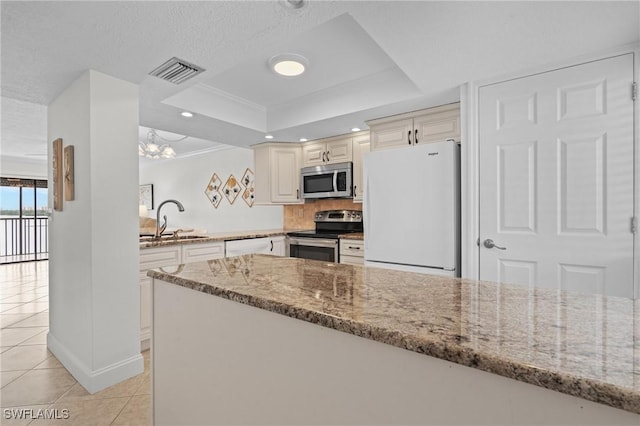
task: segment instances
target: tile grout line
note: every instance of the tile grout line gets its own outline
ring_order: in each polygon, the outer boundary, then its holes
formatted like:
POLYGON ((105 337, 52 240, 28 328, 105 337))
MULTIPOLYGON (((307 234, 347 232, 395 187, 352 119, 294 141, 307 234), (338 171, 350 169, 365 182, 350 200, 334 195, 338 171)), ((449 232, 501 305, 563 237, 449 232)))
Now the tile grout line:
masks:
POLYGON ((117 414, 109 424, 112 425, 113 425, 124 410, 131 401, 134 395, 131 395, 127 401, 120 410, 117 414))

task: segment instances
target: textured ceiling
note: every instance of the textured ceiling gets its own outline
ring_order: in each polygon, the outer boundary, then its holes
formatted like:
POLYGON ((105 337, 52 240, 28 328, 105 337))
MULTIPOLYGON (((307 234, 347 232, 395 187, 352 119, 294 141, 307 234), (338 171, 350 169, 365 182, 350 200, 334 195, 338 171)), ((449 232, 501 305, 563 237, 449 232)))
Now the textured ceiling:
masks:
MULTIPOLYGON (((638 2, 581 1, 559 2, 311 1, 299 11, 282 7, 280 1, 203 1, 19 2, 1 1, 1 96, 46 106, 86 69, 93 69, 140 85, 140 124, 215 142, 243 146, 263 141, 264 131, 274 130, 277 139, 294 141, 301 137, 313 138, 345 133, 351 126, 363 127, 367 119, 458 100, 460 83, 488 78, 640 41, 640 11, 638 2), (207 87, 265 108, 264 124, 240 120, 241 114, 207 112, 188 121, 179 116, 179 109, 168 101, 182 97, 180 104, 187 109, 190 97, 205 97, 207 87), (274 51, 286 48, 301 50, 313 59, 309 74, 298 81, 277 80, 264 69, 264 63, 274 51), (178 87, 147 75, 152 69, 174 55, 204 67, 208 71, 178 87)), ((12 133, 22 126, 5 127, 5 116, 18 116, 7 121, 26 120, 21 111, 3 100, 2 149, 5 153, 23 139, 26 154, 30 136, 12 133)))

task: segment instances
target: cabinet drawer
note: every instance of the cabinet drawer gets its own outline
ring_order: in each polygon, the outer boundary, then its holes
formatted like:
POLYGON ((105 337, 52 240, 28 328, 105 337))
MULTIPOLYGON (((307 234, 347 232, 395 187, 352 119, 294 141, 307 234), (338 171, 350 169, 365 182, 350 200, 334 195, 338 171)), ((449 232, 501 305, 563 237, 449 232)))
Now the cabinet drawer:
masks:
POLYGON ((364 263, 364 259, 363 257, 353 256, 345 256, 341 255, 340 258, 340 263, 342 264, 359 265, 363 265, 364 263))
POLYGON ((340 258, 342 259, 343 256, 347 256, 364 257, 364 241, 360 240, 352 240, 346 239, 348 240, 340 240, 340 258))
POLYGON ((176 265, 181 263, 181 246, 171 246, 167 247, 148 248, 140 250, 140 271, 144 271, 152 268, 169 265, 176 265))
POLYGON ((189 263, 206 260, 224 258, 224 241, 211 243, 193 244, 184 245, 183 250, 182 263, 189 263))

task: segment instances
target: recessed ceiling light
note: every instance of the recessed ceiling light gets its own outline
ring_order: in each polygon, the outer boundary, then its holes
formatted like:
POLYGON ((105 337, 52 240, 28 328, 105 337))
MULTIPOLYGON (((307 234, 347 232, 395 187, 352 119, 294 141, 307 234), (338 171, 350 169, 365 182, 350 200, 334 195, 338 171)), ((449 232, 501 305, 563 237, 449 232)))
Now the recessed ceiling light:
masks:
POLYGON ((361 130, 360 128, 356 127, 355 127, 350 130, 353 132, 357 132, 361 130))
POLYGON ((287 53, 285 54, 280 54, 272 57, 269 61, 270 68, 277 74, 287 77, 292 77, 300 75, 305 72, 308 65, 308 60, 300 55, 287 53))
POLYGON ((182 113, 181 111, 181 116, 188 118, 192 118, 194 115, 194 114, 188 111, 183 111, 182 113))
POLYGON ((309 140, 306 138, 300 138, 299 141, 301 142, 305 142, 309 140))
POLYGON ((299 9, 306 5, 307 2, 304 0, 280 0, 280 4, 284 7, 291 9, 299 9))
POLYGON ((272 135, 265 135, 265 139, 272 139, 275 137, 272 135))

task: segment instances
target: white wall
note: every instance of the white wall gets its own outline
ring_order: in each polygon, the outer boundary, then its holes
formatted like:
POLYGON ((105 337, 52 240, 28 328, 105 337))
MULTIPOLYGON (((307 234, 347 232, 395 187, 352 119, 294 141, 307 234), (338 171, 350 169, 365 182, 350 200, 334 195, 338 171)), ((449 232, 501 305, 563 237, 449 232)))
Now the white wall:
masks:
MULTIPOLYGON (((186 211, 179 213, 175 205, 169 204, 162 207, 162 214, 168 216, 168 227, 173 228, 179 227, 186 228, 206 229, 207 233, 253 230, 278 229, 283 227, 283 206, 261 206, 255 205, 251 208, 238 196, 232 206, 224 197, 217 209, 213 207, 204 192, 213 173, 217 173, 223 183, 232 173, 239 181, 248 167, 253 170, 253 150, 245 148, 230 147, 225 149, 183 158, 168 160, 142 160, 140 167, 140 184, 153 184, 154 194, 154 209, 165 199, 176 199, 184 205, 186 211)), ((156 218, 156 210, 151 210, 148 216, 156 218)))
MULTIPOLYGON (((138 86, 92 71, 87 71, 50 104, 48 111, 48 140, 62 138, 64 146, 75 145, 75 201, 63 201, 63 211, 53 211, 50 221, 49 266, 50 330, 48 336, 48 347, 82 385, 92 393, 143 371, 143 362, 139 352, 139 329, 140 324, 138 270, 137 205, 138 160, 136 151, 138 128, 138 86)), ((52 182, 52 171, 49 165, 49 181, 52 182)), ((51 208, 53 191, 49 191, 51 208)), ((52 164, 50 152, 48 164, 52 164)))

